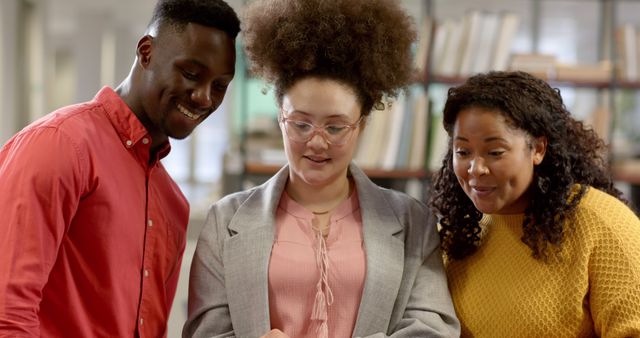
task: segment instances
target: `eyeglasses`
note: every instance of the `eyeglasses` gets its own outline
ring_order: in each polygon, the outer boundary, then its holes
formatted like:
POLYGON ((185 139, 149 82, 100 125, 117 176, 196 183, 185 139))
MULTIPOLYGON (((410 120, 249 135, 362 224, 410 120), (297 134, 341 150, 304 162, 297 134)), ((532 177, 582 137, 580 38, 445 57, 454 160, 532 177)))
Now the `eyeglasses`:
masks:
POLYGON ((318 131, 327 143, 333 145, 343 145, 347 143, 353 134, 353 132, 364 117, 364 114, 355 122, 352 124, 329 124, 321 126, 317 126, 311 123, 305 122, 300 120, 290 119, 281 114, 279 120, 279 122, 283 124, 286 135, 293 141, 303 143, 308 142, 318 131))

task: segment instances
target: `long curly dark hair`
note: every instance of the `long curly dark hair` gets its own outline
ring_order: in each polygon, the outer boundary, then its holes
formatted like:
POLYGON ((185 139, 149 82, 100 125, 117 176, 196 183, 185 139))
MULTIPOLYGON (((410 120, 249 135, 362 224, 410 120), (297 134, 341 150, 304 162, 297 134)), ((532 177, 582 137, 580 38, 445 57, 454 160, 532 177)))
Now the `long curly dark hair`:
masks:
POLYGON ((434 178, 431 205, 440 218, 442 248, 450 259, 461 259, 475 252, 480 244, 480 220, 483 214, 476 209, 459 184, 453 168, 452 132, 458 113, 467 108, 473 107, 499 111, 512 127, 524 131, 533 138, 545 136, 548 143, 543 161, 534 168, 534 178, 528 192, 531 196, 529 204, 525 211, 522 241, 531 248, 533 256, 539 259, 545 259, 560 250, 567 225, 565 221, 572 213, 590 185, 623 200, 621 192, 615 188, 607 164, 605 144, 594 131, 572 117, 562 101, 559 89, 552 88, 544 81, 523 72, 491 72, 470 77, 463 85, 449 89, 443 115, 443 124, 449 136, 448 149, 441 168, 434 178))
POLYGON ((396 97, 401 89, 409 85, 413 76, 411 47, 416 37, 414 22, 410 17, 395 0, 258 0, 250 4, 245 10, 242 22, 245 50, 251 65, 252 72, 274 85, 276 98, 280 105, 285 91, 299 80, 311 76, 335 80, 353 88, 362 106, 362 115, 368 115, 373 108, 383 109, 383 97, 396 97))

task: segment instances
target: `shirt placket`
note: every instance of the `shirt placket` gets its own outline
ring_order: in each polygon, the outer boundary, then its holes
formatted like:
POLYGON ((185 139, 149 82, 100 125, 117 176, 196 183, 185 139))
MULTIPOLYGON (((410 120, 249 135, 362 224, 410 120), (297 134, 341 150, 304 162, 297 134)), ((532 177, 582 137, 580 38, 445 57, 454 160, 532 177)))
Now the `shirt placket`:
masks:
MULTIPOLYGON (((150 182, 154 168, 158 165, 157 164, 147 165, 145 181, 146 186, 145 207, 145 229, 143 253, 143 261, 141 275, 141 293, 137 325, 138 329, 138 337, 145 337, 149 336, 149 325, 152 324, 150 316, 152 311, 148 308, 153 305, 152 296, 153 284, 152 272, 155 255, 156 242, 159 222, 157 217, 154 213, 155 209, 150 201, 152 201, 152 191, 150 182)), ((142 139, 144 146, 150 142, 145 142, 146 138, 142 139)), ((144 147, 148 153, 148 147, 144 147)))

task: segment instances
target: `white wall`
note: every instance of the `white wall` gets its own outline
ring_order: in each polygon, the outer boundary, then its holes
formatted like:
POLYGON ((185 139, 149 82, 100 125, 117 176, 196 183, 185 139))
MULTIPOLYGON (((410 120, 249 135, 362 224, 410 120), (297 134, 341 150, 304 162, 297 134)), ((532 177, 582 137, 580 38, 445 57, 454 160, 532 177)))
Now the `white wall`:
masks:
POLYGON ((17 91, 18 81, 17 83, 18 53, 19 48, 18 41, 18 18, 19 0, 2 0, 0 3, 0 46, 2 46, 2 51, 0 54, 0 144, 4 144, 7 139, 14 133, 17 126, 17 91))

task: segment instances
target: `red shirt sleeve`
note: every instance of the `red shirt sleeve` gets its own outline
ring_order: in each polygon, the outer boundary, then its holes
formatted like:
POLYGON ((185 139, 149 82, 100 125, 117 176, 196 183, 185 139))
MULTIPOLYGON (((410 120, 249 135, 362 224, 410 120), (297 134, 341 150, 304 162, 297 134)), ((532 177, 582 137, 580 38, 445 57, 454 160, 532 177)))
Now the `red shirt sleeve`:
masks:
POLYGON ((86 159, 82 158, 80 150, 67 135, 53 127, 37 127, 28 129, 13 137, 0 151, 0 305, 0 336, 40 336, 38 313, 43 288, 54 265, 63 236, 70 224, 78 205, 85 185, 86 159))

